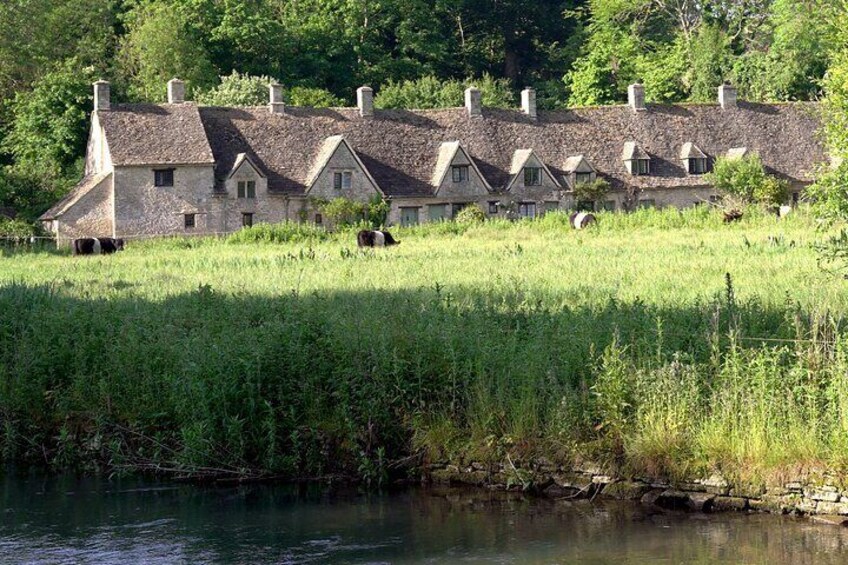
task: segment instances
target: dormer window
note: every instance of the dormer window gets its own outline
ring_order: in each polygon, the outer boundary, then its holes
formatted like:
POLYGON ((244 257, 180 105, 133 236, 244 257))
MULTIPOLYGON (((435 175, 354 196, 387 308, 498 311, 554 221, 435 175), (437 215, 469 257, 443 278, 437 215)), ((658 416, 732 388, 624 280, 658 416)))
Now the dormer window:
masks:
POLYGON ((452 166, 452 179, 454 183, 458 183, 463 182, 468 180, 469 176, 469 165, 460 165, 458 166, 452 166))
POLYGON ((635 176, 650 175, 650 155, 634 142, 626 142, 623 149, 622 158, 629 173, 635 176))
POLYGON ((252 199, 256 197, 256 181, 239 181, 237 184, 237 197, 241 199, 245 198, 252 199))
POLYGON ((352 187, 352 171, 342 171, 334 173, 334 189, 339 190, 350 190, 352 187))
POLYGON ((541 167, 524 167, 524 186, 541 186, 542 182, 542 171, 541 167))
POLYGON ((680 157, 688 174, 697 175, 708 173, 708 160, 706 155, 698 146, 691 142, 687 142, 682 146, 680 157))
POLYGON ((633 163, 632 167, 631 174, 638 176, 649 175, 650 173, 650 159, 636 159, 631 162, 633 163))
POLYGON ((154 171, 154 187, 174 187, 174 169, 159 169, 154 171))
POLYGON ((589 172, 575 172, 575 184, 584 184, 592 182, 593 173, 589 172))

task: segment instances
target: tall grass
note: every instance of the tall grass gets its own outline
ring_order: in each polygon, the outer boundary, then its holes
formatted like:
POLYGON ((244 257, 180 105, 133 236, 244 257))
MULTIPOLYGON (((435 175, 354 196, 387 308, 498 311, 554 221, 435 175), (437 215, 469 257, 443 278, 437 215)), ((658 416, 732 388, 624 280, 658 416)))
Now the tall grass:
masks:
POLYGON ((848 357, 840 320, 847 308, 844 282, 817 271, 812 219, 802 213, 782 223, 763 215, 726 227, 717 214, 698 210, 603 214, 596 229, 574 232, 561 214, 534 221, 457 226, 450 223, 396 230, 402 245, 391 249, 357 250, 353 231, 331 234, 310 226, 253 227, 229 238, 136 243, 108 258, 14 253, 0 262, 0 447, 3 459, 41 461, 59 466, 107 464, 117 468, 169 469, 198 474, 244 473, 313 476, 349 471, 379 482, 394 462, 420 449, 437 458, 447 453, 481 457, 545 455, 561 459, 590 457, 621 466, 630 472, 681 476, 718 470, 751 481, 801 466, 842 466, 848 440, 848 357))

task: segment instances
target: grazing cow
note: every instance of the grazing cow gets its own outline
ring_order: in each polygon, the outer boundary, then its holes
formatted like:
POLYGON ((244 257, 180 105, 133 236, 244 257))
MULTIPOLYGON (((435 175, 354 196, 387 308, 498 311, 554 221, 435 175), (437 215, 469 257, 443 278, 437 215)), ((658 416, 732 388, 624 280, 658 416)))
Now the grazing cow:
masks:
POLYGON ((362 230, 357 235, 357 242, 359 247, 381 247, 395 245, 399 244, 401 242, 395 240, 388 231, 362 230))
POLYGON ((73 255, 90 255, 111 254, 124 249, 124 243, 123 239, 107 238, 81 238, 73 240, 73 255))
POLYGON ((586 212, 573 212, 569 218, 569 222, 574 229, 585 229, 596 222, 596 218, 593 214, 586 212))

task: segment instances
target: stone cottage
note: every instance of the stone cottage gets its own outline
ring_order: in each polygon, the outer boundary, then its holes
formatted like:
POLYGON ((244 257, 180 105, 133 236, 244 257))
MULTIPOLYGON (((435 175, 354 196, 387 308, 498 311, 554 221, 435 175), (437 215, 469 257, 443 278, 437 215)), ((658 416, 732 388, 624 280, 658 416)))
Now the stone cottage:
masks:
POLYGON ((814 103, 755 104, 738 101, 734 86, 720 85, 717 104, 647 105, 642 84, 630 85, 627 105, 537 112, 534 90, 523 90, 521 110, 483 108, 479 89, 467 89, 464 107, 434 110, 374 110, 372 89, 360 87, 355 108, 317 109, 285 106, 280 85, 270 84, 268 106, 236 108, 202 107, 185 100, 185 85, 175 78, 168 83, 168 104, 112 104, 109 82, 97 81, 84 179, 40 219, 60 240, 88 236, 139 237, 172 234, 228 233, 258 222, 305 221, 324 223, 315 201, 343 197, 364 201, 377 197, 390 200, 389 223, 405 225, 447 219, 469 204, 478 204, 491 216, 512 212, 528 218, 580 205, 574 198, 575 185, 603 177, 612 187, 601 207, 612 210, 638 206, 691 206, 715 197, 704 177, 717 157, 758 152, 770 172, 790 181, 794 195, 810 182, 816 165, 826 159, 817 135, 818 120, 814 103))

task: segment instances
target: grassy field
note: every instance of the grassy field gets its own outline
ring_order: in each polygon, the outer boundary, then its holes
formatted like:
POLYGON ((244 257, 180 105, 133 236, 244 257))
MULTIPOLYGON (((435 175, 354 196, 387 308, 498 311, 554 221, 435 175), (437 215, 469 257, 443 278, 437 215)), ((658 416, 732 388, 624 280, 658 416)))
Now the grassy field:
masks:
POLYGON ((0 443, 4 460, 37 460, 60 466, 105 464, 113 468, 174 470, 199 474, 271 474, 305 478, 343 472, 379 481, 406 455, 521 459, 531 455, 602 460, 634 473, 680 476, 717 471, 751 481, 803 467, 844 469, 848 445, 848 363, 840 323, 848 309, 847 282, 818 268, 814 220, 802 212, 782 220, 753 214, 735 225, 723 225, 720 215, 699 209, 602 216, 599 225, 580 233, 568 228, 566 215, 552 214, 538 221, 461 226, 450 223, 396 230, 399 247, 360 252, 352 232, 330 234, 311 228, 259 226, 222 240, 172 239, 134 243, 116 256, 74 258, 64 254, 8 252, 0 259, 0 443))

